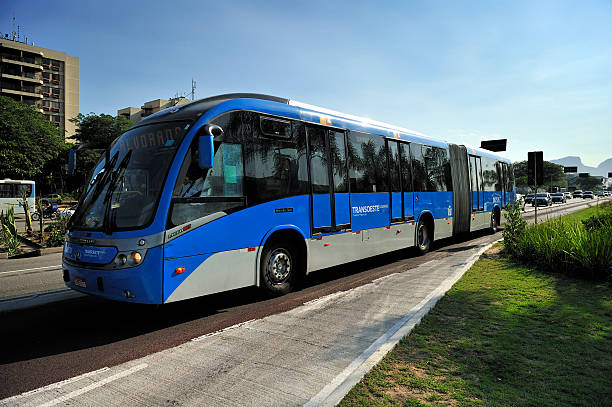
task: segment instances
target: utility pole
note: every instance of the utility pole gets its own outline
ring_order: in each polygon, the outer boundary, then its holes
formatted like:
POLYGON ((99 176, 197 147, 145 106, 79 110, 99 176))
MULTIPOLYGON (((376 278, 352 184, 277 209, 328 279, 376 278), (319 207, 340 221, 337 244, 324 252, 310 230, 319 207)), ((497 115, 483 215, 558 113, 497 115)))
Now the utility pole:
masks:
POLYGON ((191 96, 191 100, 194 101, 195 99, 195 95, 196 83, 194 79, 192 77, 192 85, 191 96))
POLYGON ((533 201, 535 205, 535 224, 537 224, 537 213, 538 209, 537 192, 537 165, 534 165, 534 186, 535 188, 534 199, 533 201))

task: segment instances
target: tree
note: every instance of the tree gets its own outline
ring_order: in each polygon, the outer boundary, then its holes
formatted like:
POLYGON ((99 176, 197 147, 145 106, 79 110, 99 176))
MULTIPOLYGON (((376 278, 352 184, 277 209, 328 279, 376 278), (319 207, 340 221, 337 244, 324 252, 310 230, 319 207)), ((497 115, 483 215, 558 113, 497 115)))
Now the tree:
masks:
POLYGON ((602 183, 601 179, 592 176, 586 177, 580 177, 573 175, 568 177, 568 181, 569 185, 581 190, 589 190, 594 191, 592 190, 599 191, 602 187, 602 183))
MULTIPOLYGON (((547 186, 551 185, 563 187, 567 187, 567 181, 565 178, 563 170, 563 166, 550 162, 544 160, 543 165, 544 174, 543 179, 545 184, 541 186, 547 186)), ((513 163, 516 187, 532 187, 528 183, 528 161, 521 161, 513 163)))
POLYGON ((79 149, 77 153, 77 163, 74 176, 77 185, 81 186, 86 183, 94 167, 106 150, 117 137, 132 127, 134 123, 127 119, 121 116, 115 117, 105 114, 96 115, 92 112, 87 115, 80 114, 75 118, 70 120, 77 125, 76 132, 74 138, 79 142, 79 149))
POLYGON ((44 115, 31 106, 15 101, 8 97, 0 96, 0 173, 1 177, 24 178, 31 178, 42 173, 43 166, 46 162, 55 158, 65 146, 62 135, 57 128, 48 121, 44 115))
POLYGON ((106 150, 114 140, 135 124, 122 116, 114 117, 110 115, 104 114, 97 115, 91 112, 87 115, 79 114, 77 117, 71 120, 77 127, 74 138, 82 145, 86 148, 95 149, 99 149, 106 150))

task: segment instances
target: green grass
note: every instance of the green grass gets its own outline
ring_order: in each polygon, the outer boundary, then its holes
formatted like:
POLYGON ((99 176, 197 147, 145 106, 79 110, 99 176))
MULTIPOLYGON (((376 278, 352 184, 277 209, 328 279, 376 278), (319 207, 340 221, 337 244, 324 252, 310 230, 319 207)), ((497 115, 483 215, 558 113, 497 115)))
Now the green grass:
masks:
POLYGON ((436 405, 465 406, 509 406, 612 405, 612 289, 608 284, 574 279, 566 276, 536 272, 496 255, 484 255, 455 285, 410 334, 352 389, 342 402, 340 406, 413 406, 436 405))
MULTIPOLYGON (((595 205, 589 208, 578 211, 565 215, 562 217, 565 221, 572 222, 580 222, 592 216, 598 215, 604 211, 608 211, 612 210, 612 201, 608 201, 595 205)), ((593 203, 597 204, 597 199, 593 203)))

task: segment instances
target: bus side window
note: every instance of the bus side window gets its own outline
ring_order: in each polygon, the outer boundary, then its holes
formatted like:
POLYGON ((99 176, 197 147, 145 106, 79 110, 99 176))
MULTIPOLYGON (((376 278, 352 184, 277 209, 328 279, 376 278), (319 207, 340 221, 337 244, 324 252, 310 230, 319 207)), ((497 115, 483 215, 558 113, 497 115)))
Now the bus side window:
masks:
POLYGON ((348 145, 349 167, 350 189, 351 193, 370 192, 389 192, 389 180, 387 162, 387 151, 384 137, 352 131, 348 135, 348 145))
POLYGON ((423 145, 416 143, 410 143, 411 162, 412 168, 413 182, 414 192, 424 192, 428 191, 428 177, 427 170, 424 157, 422 153, 423 149, 423 145))

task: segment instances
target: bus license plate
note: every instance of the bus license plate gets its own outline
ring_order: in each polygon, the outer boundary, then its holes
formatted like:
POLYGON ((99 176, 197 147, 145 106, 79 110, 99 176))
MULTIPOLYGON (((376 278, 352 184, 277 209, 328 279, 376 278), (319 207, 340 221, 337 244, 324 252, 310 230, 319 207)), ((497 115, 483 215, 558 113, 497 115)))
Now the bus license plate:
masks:
POLYGON ((75 277, 74 281, 75 285, 83 288, 87 288, 86 280, 84 279, 75 277))

